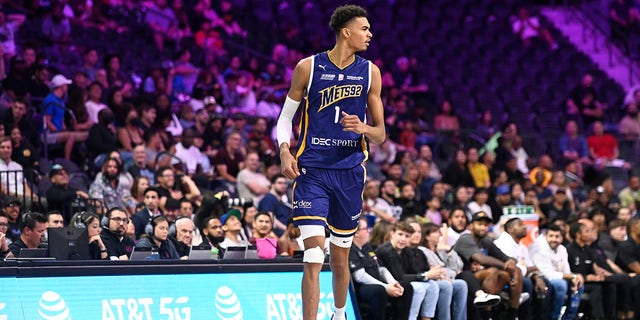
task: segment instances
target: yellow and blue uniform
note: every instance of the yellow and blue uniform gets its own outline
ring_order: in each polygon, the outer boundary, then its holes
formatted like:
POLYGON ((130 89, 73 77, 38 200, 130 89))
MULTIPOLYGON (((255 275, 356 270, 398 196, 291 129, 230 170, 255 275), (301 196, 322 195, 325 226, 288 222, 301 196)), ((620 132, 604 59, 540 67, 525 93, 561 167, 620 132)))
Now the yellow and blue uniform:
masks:
POLYGON ((295 181, 293 199, 294 225, 326 225, 333 234, 340 236, 350 236, 357 230, 358 220, 362 210, 362 193, 366 174, 363 162, 367 159, 367 142, 364 135, 344 131, 340 121, 343 117, 342 112, 359 117, 362 122, 366 121, 367 100, 371 76, 371 62, 356 55, 354 62, 342 69, 336 66, 329 58, 326 51, 312 57, 312 64, 301 122, 301 133, 300 146, 296 155, 301 174, 295 181))

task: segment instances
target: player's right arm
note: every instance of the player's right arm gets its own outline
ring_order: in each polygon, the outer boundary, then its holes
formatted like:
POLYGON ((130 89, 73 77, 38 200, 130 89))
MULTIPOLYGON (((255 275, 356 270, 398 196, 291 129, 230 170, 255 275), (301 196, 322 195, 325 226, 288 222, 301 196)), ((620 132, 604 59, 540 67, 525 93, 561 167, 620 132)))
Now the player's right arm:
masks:
POLYGON ((304 92, 307 86, 311 70, 311 59, 307 58, 300 61, 296 66, 294 70, 289 91, 278 120, 277 125, 277 138, 279 147, 281 162, 281 170, 283 175, 290 179, 296 178, 299 174, 295 158, 291 153, 289 144, 291 139, 290 135, 292 130, 292 120, 297 110, 304 95, 304 92))

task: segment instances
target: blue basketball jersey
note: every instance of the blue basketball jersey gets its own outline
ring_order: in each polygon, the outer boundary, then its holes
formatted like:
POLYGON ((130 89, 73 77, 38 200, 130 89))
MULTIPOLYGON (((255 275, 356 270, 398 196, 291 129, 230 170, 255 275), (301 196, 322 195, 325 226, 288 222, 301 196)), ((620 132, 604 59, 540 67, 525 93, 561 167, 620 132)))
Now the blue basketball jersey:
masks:
POLYGON ((352 115, 357 115, 362 122, 366 121, 367 98, 370 85, 371 65, 370 61, 356 55, 353 63, 343 69, 338 68, 329 58, 327 52, 321 52, 312 57, 312 65, 306 99, 306 104, 302 113, 300 146, 297 155, 298 163, 301 168, 305 167, 339 169, 353 168, 367 159, 367 145, 363 135, 344 131, 340 121, 343 117, 342 112, 352 115))

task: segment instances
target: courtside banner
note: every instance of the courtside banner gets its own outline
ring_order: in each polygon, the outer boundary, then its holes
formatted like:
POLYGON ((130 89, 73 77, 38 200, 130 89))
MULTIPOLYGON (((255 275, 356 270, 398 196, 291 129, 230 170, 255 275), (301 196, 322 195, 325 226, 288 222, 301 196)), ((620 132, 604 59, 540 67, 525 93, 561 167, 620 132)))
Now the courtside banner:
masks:
MULTIPOLYGON (((302 319, 301 272, 268 272, 262 273, 169 274, 143 275, 0 278, 3 284, 0 296, 0 320, 27 319, 67 320, 76 319, 131 320, 157 320, 217 319, 224 320, 255 319, 276 320, 291 320, 302 319)), ((332 278, 330 270, 320 273, 320 300, 317 320, 330 319, 334 301, 331 286, 332 278)), ((347 307, 347 319, 356 319, 352 302, 348 294, 347 307)))

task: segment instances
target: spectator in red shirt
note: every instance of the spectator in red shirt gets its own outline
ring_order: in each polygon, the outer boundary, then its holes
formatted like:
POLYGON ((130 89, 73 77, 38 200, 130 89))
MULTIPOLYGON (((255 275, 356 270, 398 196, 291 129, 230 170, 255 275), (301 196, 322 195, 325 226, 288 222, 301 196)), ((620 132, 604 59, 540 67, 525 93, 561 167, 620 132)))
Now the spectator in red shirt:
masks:
POLYGON ((604 132, 603 122, 597 121, 593 123, 593 134, 587 138, 587 142, 589 149, 590 156, 595 160, 596 167, 600 168, 605 166, 628 167, 629 165, 624 160, 618 159, 619 153, 618 143, 615 137, 611 134, 604 132))

